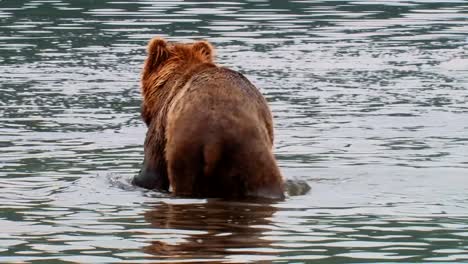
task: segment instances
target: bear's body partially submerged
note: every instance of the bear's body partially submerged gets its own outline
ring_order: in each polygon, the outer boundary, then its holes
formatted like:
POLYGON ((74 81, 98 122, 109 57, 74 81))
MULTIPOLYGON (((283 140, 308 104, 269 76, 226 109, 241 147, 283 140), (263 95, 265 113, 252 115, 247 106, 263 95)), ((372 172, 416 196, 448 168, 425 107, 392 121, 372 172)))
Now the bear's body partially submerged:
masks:
POLYGON ((272 117, 266 101, 256 88, 241 74, 231 70, 217 66, 213 63, 212 46, 206 42, 196 42, 192 44, 170 44, 162 39, 155 38, 150 41, 148 48, 148 56, 143 70, 142 81, 142 92, 143 98, 142 117, 148 127, 145 143, 145 159, 142 171, 133 181, 136 185, 151 189, 169 190, 169 184, 176 195, 203 197, 245 198, 254 197, 284 199, 283 181, 272 152, 273 140, 272 117))

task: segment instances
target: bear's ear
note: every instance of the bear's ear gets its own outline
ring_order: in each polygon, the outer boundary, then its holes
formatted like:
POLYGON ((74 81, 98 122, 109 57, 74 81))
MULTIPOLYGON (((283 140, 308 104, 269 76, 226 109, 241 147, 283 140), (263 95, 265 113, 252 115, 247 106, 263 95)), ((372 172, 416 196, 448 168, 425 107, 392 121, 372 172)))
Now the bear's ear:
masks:
POLYGON ((146 68, 156 69, 160 64, 169 58, 169 51, 167 46, 167 42, 162 38, 156 37, 152 39, 149 42, 147 49, 148 57, 147 56, 146 68))
POLYGON ((214 49, 212 45, 209 42, 205 41, 199 41, 195 43, 194 43, 192 47, 192 48, 195 52, 199 54, 205 59, 212 62, 214 54, 214 49))

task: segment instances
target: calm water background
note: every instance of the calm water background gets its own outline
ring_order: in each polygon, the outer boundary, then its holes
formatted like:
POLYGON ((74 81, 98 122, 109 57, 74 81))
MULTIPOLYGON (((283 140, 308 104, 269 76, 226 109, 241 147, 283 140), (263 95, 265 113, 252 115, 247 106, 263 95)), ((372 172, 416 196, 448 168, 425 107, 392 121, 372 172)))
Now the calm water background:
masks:
POLYGON ((385 0, 381 1, 228 1, 216 2, 180 1, 126 1, 2 0, 0 4, 0 262, 145 262, 294 262, 323 263, 468 261, 468 1, 385 0), (286 178, 306 180, 313 189, 306 195, 289 197, 286 201, 274 204, 242 203, 172 198, 133 187, 128 182, 138 171, 143 157, 143 143, 146 129, 139 116, 139 75, 148 39, 156 35, 167 37, 174 42, 205 38, 217 47, 217 62, 242 72, 260 88, 270 103, 275 117, 277 158, 286 178))

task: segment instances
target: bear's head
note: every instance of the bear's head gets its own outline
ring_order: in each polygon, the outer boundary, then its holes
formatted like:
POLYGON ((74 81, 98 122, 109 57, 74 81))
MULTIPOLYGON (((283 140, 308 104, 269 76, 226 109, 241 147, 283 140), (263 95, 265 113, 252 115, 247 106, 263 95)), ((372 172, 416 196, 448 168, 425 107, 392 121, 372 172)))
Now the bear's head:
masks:
POLYGON ((152 118, 153 106, 156 104, 164 104, 166 98, 160 94, 167 94, 172 87, 167 87, 168 89, 161 90, 166 83, 172 79, 171 83, 177 83, 182 75, 194 67, 203 64, 214 65, 214 49, 211 44, 206 41, 199 41, 191 43, 171 43, 157 36, 149 41, 147 49, 147 57, 143 68, 142 77, 142 83, 141 90, 143 98, 143 103, 142 116, 148 126, 152 118))
POLYGON ((163 39, 158 37, 155 37, 149 41, 147 52, 147 59, 146 59, 143 71, 143 81, 150 81, 154 89, 161 85, 174 74, 179 74, 193 66, 204 63, 213 63, 214 49, 211 44, 206 41, 199 41, 192 43, 170 43, 163 39))

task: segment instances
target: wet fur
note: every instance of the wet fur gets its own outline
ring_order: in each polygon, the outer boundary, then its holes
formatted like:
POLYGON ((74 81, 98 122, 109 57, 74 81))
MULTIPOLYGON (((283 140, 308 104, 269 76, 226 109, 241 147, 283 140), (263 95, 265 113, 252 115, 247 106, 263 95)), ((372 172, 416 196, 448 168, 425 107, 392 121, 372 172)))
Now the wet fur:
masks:
POLYGON ((201 41, 190 44, 171 44, 160 38, 154 38, 149 42, 142 78, 142 117, 148 128, 145 143, 145 159, 142 171, 134 180, 134 184, 151 189, 168 190, 170 185, 176 195, 199 197, 214 197, 237 198, 260 197, 280 199, 284 198, 283 181, 272 152, 273 140, 273 128, 271 114, 266 101, 256 88, 241 74, 228 69, 216 66, 213 61, 214 48, 207 42, 201 41))

